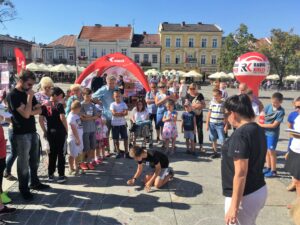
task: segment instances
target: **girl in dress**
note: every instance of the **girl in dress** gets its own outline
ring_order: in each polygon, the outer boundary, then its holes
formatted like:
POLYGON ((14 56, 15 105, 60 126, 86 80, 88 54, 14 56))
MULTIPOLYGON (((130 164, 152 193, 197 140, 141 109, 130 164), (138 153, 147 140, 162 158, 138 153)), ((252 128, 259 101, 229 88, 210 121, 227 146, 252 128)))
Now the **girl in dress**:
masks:
POLYGON ((96 144, 97 142, 96 149, 96 153, 95 160, 96 164, 101 164, 105 158, 105 148, 109 147, 108 146, 108 140, 107 136, 108 132, 108 129, 106 125, 106 121, 104 117, 101 117, 96 120, 96 134, 95 132, 96 138, 96 144))
POLYGON ((167 111, 165 112, 162 120, 164 123, 163 129, 162 136, 165 142, 166 153, 169 153, 169 147, 170 139, 172 142, 172 149, 169 154, 173 154, 175 151, 175 142, 178 135, 176 123, 177 119, 177 113, 174 109, 175 104, 174 101, 170 100, 168 100, 166 104, 167 111))

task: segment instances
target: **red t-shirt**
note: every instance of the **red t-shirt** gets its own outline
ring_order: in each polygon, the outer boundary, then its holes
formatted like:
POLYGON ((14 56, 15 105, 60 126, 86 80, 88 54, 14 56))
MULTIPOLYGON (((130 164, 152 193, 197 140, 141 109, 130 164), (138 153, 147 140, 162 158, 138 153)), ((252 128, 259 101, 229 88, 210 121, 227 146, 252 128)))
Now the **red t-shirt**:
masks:
POLYGON ((0 157, 1 159, 6 157, 6 141, 5 139, 3 127, 0 125, 0 157))

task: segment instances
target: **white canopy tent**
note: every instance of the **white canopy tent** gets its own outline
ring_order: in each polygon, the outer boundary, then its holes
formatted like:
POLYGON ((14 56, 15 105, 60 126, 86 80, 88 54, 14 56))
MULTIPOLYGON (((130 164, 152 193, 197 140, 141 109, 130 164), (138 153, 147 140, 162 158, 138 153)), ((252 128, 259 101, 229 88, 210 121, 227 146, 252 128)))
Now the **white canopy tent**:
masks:
POLYGON ((198 72, 194 70, 192 70, 188 72, 183 75, 182 77, 190 77, 197 78, 201 78, 204 76, 198 72))
POLYGON ((280 79, 279 75, 275 74, 271 74, 273 75, 269 75, 265 78, 268 80, 274 80, 275 81, 280 79))

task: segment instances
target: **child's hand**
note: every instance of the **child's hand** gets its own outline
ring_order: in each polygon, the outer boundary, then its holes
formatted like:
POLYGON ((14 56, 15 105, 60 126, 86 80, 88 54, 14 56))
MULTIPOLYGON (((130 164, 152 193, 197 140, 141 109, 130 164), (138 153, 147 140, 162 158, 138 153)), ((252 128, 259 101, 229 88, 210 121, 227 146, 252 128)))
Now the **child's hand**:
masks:
POLYGON ((134 185, 135 181, 135 179, 131 179, 127 181, 127 185, 131 185, 130 186, 134 185))
POLYGON ((76 138, 75 141, 76 145, 80 145, 80 140, 76 138))

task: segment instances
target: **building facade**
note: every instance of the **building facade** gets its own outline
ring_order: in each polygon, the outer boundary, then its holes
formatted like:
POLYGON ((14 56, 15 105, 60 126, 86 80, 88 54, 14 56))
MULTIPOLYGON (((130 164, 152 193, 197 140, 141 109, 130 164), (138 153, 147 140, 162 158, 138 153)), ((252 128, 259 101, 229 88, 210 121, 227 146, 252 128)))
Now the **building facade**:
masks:
POLYGON ((33 43, 32 46, 31 50, 32 60, 33 62, 37 62, 38 63, 43 62, 43 58, 42 51, 43 47, 47 46, 42 44, 33 43))
POLYGON ((133 37, 131 48, 131 58, 139 65, 145 70, 153 68, 160 70, 160 63, 161 59, 160 55, 161 53, 161 49, 160 38, 158 34, 148 34, 145 32, 142 34, 135 34, 133 37))
POLYGON ((99 24, 95 24, 95 26, 83 26, 77 40, 76 48, 77 54, 76 56, 77 60, 77 64, 81 66, 87 66, 98 58, 105 55, 112 53, 119 52, 130 57, 131 53, 131 46, 133 34, 133 28, 129 25, 126 27, 122 27, 117 24, 114 27, 110 26, 103 26, 99 24))
POLYGON ((199 23, 195 24, 187 24, 183 22, 179 24, 165 22, 159 25, 159 32, 161 44, 161 70, 172 69, 186 71, 195 70, 204 74, 210 74, 216 72, 218 69, 218 59, 220 55, 222 42, 222 29, 216 25, 199 23))
POLYGON ((64 64, 75 65, 76 63, 76 42, 77 36, 75 35, 65 35, 47 45, 42 48, 42 56, 44 63, 49 64, 60 64, 60 63, 64 64))

